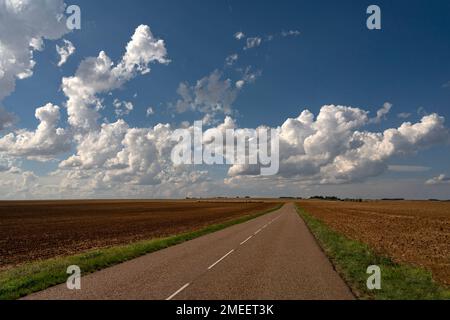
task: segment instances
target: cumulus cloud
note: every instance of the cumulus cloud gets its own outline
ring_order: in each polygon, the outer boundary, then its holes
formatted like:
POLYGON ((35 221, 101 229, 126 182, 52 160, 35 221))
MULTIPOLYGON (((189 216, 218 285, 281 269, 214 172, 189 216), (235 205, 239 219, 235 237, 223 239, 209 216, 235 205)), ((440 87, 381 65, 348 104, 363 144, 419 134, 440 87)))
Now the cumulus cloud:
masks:
POLYGON ((60 58, 60 59, 57 65, 60 67, 64 65, 67 61, 69 57, 75 53, 76 49, 74 45, 69 40, 63 39, 63 43, 64 43, 62 46, 56 45, 56 50, 60 58))
MULTIPOLYGON (((220 184, 217 180, 210 182, 208 171, 200 171, 188 166, 174 166, 171 160, 171 153, 175 143, 170 139, 175 128, 168 124, 159 124, 151 128, 133 128, 121 119, 113 123, 99 123, 100 111, 104 107, 101 95, 122 87, 128 81, 137 76, 149 73, 151 63, 169 64, 164 41, 155 37, 148 26, 141 25, 135 31, 121 59, 114 63, 103 50, 97 56, 84 59, 73 76, 62 78, 62 89, 67 98, 68 129, 59 127, 60 108, 50 103, 37 109, 35 115, 39 122, 36 130, 16 130, 0 138, 0 175, 15 175, 15 183, 0 178, 0 184, 7 189, 24 192, 40 189, 40 178, 29 172, 20 170, 14 161, 18 158, 42 160, 54 159, 56 155, 72 150, 71 156, 59 163, 58 170, 45 179, 52 180, 53 192, 71 192, 76 195, 85 195, 98 190, 118 190, 125 195, 143 195, 172 196, 174 192, 190 194, 193 184, 206 195, 210 186, 220 184)), ((399 127, 373 133, 363 129, 368 124, 381 121, 390 110, 391 104, 385 104, 371 120, 368 112, 358 108, 331 105, 322 107, 317 117, 306 109, 296 118, 287 120, 276 130, 280 137, 280 174, 263 181, 279 186, 293 180, 297 184, 333 184, 360 181, 382 173, 390 168, 388 164, 393 157, 412 154, 427 147, 448 142, 448 131, 444 124, 444 118, 436 114, 426 115, 417 123, 406 122, 399 127)), ((63 0, 48 0, 43 3, 29 0, 0 0, 0 101, 14 90, 15 81, 30 76, 34 68, 33 51, 43 49, 44 39, 60 39, 67 31, 61 15, 64 9, 63 0), (10 29, 18 30, 12 35, 10 29)), ((254 82, 262 73, 247 67, 238 82, 226 78, 217 70, 193 84, 181 83, 177 91, 180 97, 176 104, 177 112, 196 111, 204 114, 204 119, 211 125, 217 115, 224 116, 224 122, 208 129, 205 134, 205 147, 213 136, 224 133, 227 128, 238 128, 236 123, 230 116, 238 93, 246 84, 254 82)), ((249 178, 259 182, 253 175, 257 172, 254 167, 231 166, 228 173, 230 177, 225 184, 249 178)), ((131 102, 115 100, 112 105, 118 117, 128 114, 134 108, 131 102)), ((15 118, 0 107, 0 130, 11 125, 15 118)), ((62 66, 73 51, 67 41, 58 49, 62 66)), ((246 50, 262 45, 262 37, 246 39, 246 50)), ((433 179, 440 182, 449 180, 445 175, 433 179)), ((232 64, 238 59, 237 54, 226 60, 232 64)), ((288 31, 284 36, 297 36, 297 31, 288 31)), ((241 32, 234 36, 239 40, 245 39, 245 35, 241 32)), ((153 108, 147 108, 147 115, 153 114, 153 108)), ((190 130, 194 129, 188 124, 183 124, 190 130)))
POLYGON ((152 128, 130 128, 122 119, 112 124, 103 124, 101 131, 89 133, 79 145, 77 154, 64 161, 60 165, 60 169, 72 178, 77 177, 84 179, 91 178, 96 187, 106 187, 120 183, 126 183, 132 185, 156 185, 167 182, 180 181, 184 179, 192 179, 192 170, 187 170, 182 167, 175 167, 171 160, 171 153, 175 143, 171 141, 173 130, 169 124, 159 124, 152 128))
POLYGON ((0 139, 0 152, 6 153, 10 156, 19 157, 24 157, 32 159, 51 159, 56 155, 68 151, 71 145, 71 134, 66 130, 58 127, 58 123, 60 119, 60 110, 58 106, 49 103, 42 107, 36 109, 35 116, 40 122, 36 131, 19 130, 13 133, 9 133, 0 139))
MULTIPOLYGON (((66 20, 64 15, 65 5, 62 0, 33 1, 29 0, 0 0, 0 102, 14 91, 16 80, 24 79, 32 76, 35 63, 33 56, 35 51, 43 50, 45 40, 57 40, 69 32, 66 26, 66 20)), ((66 130, 56 127, 59 117, 59 107, 50 104, 37 109, 35 114, 40 123, 36 131, 17 130, 4 136, 0 139, 0 152, 10 157, 21 157, 41 159, 52 158, 52 154, 57 154, 68 149, 69 135, 66 130)), ((15 121, 16 117, 0 106, 0 130, 10 127, 15 121)))
POLYGON ((448 177, 444 174, 442 174, 438 176, 431 179, 427 181, 426 182, 427 185, 443 185, 450 184, 450 177, 448 177))
POLYGON ((68 99, 67 104, 67 109, 69 117, 69 124, 78 130, 87 131, 98 128, 97 121, 99 117, 98 110, 102 103, 101 99, 99 99, 98 94, 105 93, 119 88, 125 83, 133 78, 138 74, 145 74, 150 72, 149 64, 155 62, 165 64, 169 63, 164 41, 154 37, 149 27, 145 25, 141 25, 136 30, 131 40, 128 44, 124 55, 116 66, 103 50, 98 56, 85 59, 80 65, 77 70, 75 76, 63 78, 62 83, 62 89, 68 99))
MULTIPOLYGON (((423 117, 421 121, 415 124, 405 123, 398 128, 389 129, 382 132, 370 132, 361 130, 370 122, 367 111, 357 108, 330 105, 322 107, 317 117, 307 110, 303 111, 299 117, 294 119, 288 119, 282 126, 277 129, 280 137, 280 176, 289 179, 299 179, 305 183, 316 184, 337 184, 364 180, 370 177, 380 175, 388 169, 387 162, 395 156, 409 155, 433 145, 447 143, 449 138, 449 131, 444 125, 445 119, 435 114, 423 117)), ((231 176, 253 175, 256 169, 243 166, 233 166, 229 172, 231 176)))
POLYGON ((262 39, 259 37, 250 37, 252 38, 247 38, 246 43, 246 47, 245 45, 244 50, 246 50, 260 46, 262 43, 262 39))
POLYGON ((223 114, 228 115, 232 113, 232 105, 237 98, 238 90, 231 80, 222 78, 222 72, 215 70, 210 75, 198 80, 196 84, 193 87, 186 83, 181 83, 178 88, 177 92, 180 97, 176 104, 176 110, 180 113, 188 111, 198 111, 202 113, 215 115, 216 114, 223 114))
MULTIPOLYGON (((166 171, 170 146, 169 142, 171 130, 169 125, 159 125, 153 128, 130 128, 124 120, 119 120, 114 123, 105 123, 97 125, 99 115, 97 106, 103 102, 96 96, 120 87, 127 81, 139 74, 145 74, 150 71, 149 64, 155 62, 165 64, 169 62, 163 40, 155 39, 148 26, 139 26, 127 46, 125 54, 118 64, 114 65, 108 56, 102 51, 97 58, 89 58, 83 61, 77 71, 75 77, 63 78, 63 89, 68 98, 68 106, 69 122, 75 130, 81 130, 81 136, 77 138, 76 153, 59 164, 60 170, 67 175, 65 180, 77 178, 86 179, 86 173, 93 177, 91 186, 96 188, 110 185, 118 181, 133 184, 153 185, 159 182, 166 171)), ((129 113, 133 108, 132 103, 115 99, 113 105, 117 115, 122 116, 129 113)))
POLYGON ((33 73, 33 69, 35 65, 33 58, 33 52, 37 50, 42 50, 44 40, 55 40, 60 38, 69 31, 66 26, 65 19, 63 15, 65 7, 63 0, 32 1, 33 0, 0 0, 0 101, 13 92, 15 88, 15 83, 17 79, 22 79, 30 77, 33 73))
MULTIPOLYGON (((358 182, 383 173, 388 170, 403 171, 419 171, 425 168, 387 165, 393 158, 413 154, 432 145, 447 143, 449 134, 444 124, 444 118, 434 114, 425 117, 418 123, 404 123, 398 128, 393 128, 380 132, 371 132, 363 130, 366 125, 370 124, 369 112, 358 108, 331 105, 322 107, 317 117, 306 109, 298 118, 288 119, 279 127, 275 129, 280 137, 280 173, 273 177, 259 177, 259 168, 252 166, 233 165, 229 167, 228 176, 222 184, 210 180, 208 171, 198 171, 189 166, 174 166, 171 160, 171 153, 175 144, 170 138, 175 129, 168 124, 159 124, 152 128, 130 128, 123 119, 111 124, 103 124, 100 131, 92 131, 79 143, 76 154, 61 163, 59 174, 63 175, 62 182, 67 189, 75 184, 86 190, 99 190, 114 189, 117 185, 162 187, 171 185, 171 189, 185 190, 189 184, 197 183, 207 190, 213 185, 224 192, 236 184, 259 181, 259 186, 304 185, 328 185, 358 182)), ((223 122, 206 130, 204 134, 204 147, 206 151, 216 135, 224 135, 226 129, 236 129, 237 134, 246 132, 245 128, 239 129, 235 121, 229 116, 223 122)), ((221 154, 221 150, 214 150, 214 154, 221 154)), ((193 127, 188 125, 184 127, 192 131, 193 127)))
MULTIPOLYGON (((77 143, 77 153, 60 163, 58 171, 53 174, 59 180, 61 192, 73 195, 98 196, 108 191, 116 194, 132 196, 145 195, 145 191, 160 197, 199 195, 210 195, 213 187, 221 194, 233 194, 232 190, 236 190, 236 185, 248 184, 260 187, 260 192, 266 192, 265 188, 289 188, 286 186, 330 185, 357 182, 379 175, 387 170, 404 171, 423 171, 423 167, 395 166, 387 165, 394 158, 415 153, 430 146, 447 142, 449 134, 442 117, 434 114, 425 117, 418 123, 404 123, 398 128, 393 128, 380 132, 371 132, 363 130, 366 125, 370 123, 369 112, 357 108, 330 105, 322 107, 317 116, 306 110, 302 112, 298 118, 288 119, 280 127, 274 128, 280 136, 280 174, 272 177, 255 177, 260 168, 243 166, 230 166, 227 178, 223 181, 211 180, 208 171, 200 171, 190 166, 173 166, 171 155, 175 142, 171 140, 175 128, 168 124, 159 124, 151 128, 132 128, 123 120, 102 124, 100 130, 93 130, 88 133, 77 143), (195 192, 191 191, 195 184, 195 192)), ((224 122, 205 130, 203 143, 206 151, 216 135, 224 135, 226 129, 234 129, 245 134, 245 128, 240 130, 232 117, 225 117, 224 122)), ((193 126, 185 125, 188 130, 193 131, 193 126)), ((3 170, 13 166, 9 163, 3 170)), ((214 150, 216 154, 220 154, 221 150, 214 150)))
POLYGON ((262 70, 254 70, 250 65, 249 67, 235 69, 241 74, 239 80, 235 81, 224 77, 222 71, 215 70, 209 75, 204 77, 197 81, 195 85, 184 82, 180 83, 177 92, 180 98, 174 103, 168 105, 172 108, 178 113, 182 113, 190 111, 203 113, 208 120, 207 123, 214 122, 216 116, 229 115, 233 115, 233 105, 240 91, 245 85, 254 83, 262 74, 262 70))
MULTIPOLYGON (((150 62, 168 63, 164 42, 154 38, 148 26, 141 25, 136 30, 131 40, 128 44, 124 56, 118 64, 114 65, 104 52, 101 52, 97 58, 88 58, 81 63, 74 77, 63 78, 62 83, 63 90, 67 97, 67 107, 69 118, 70 130, 59 128, 58 123, 60 119, 60 111, 59 107, 50 103, 36 110, 35 116, 40 122, 35 131, 19 130, 8 134, 0 139, 0 152, 13 157, 25 157, 29 159, 43 160, 52 159, 57 155, 70 150, 72 143, 76 143, 77 150, 83 151, 87 144, 101 143, 109 127, 120 131, 127 124, 120 122, 100 127, 96 124, 99 117, 98 110, 101 106, 102 100, 98 98, 96 94, 108 92, 121 86, 136 75, 148 73, 150 62), (100 140, 94 143, 96 137, 100 140)), ((128 113, 134 108, 130 102, 124 102, 116 100, 113 105, 118 116, 122 116, 128 113)), ((104 148, 103 152, 108 152, 108 148, 104 148)), ((7 119, 3 115, 1 119, 7 119)))

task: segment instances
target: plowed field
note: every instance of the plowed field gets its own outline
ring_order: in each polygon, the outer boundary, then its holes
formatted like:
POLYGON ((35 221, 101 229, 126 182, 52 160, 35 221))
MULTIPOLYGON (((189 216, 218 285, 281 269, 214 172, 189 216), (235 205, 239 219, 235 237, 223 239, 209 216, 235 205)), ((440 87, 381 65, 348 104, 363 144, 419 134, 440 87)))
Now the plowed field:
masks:
POLYGON ((421 266, 431 270, 435 279, 450 286, 450 202, 416 201, 377 201, 357 203, 347 202, 317 201, 302 201, 299 205, 309 213, 323 221, 333 229, 344 234, 350 238, 366 243, 379 253, 389 256, 395 261, 421 266))
POLYGON ((131 243, 136 241, 162 237, 192 231, 214 224, 267 210, 276 207, 275 203, 259 202, 240 202, 236 201, 222 202, 174 201, 32 201, 28 202, 0 202, 0 269, 27 262, 59 256, 78 253, 91 249, 131 243))

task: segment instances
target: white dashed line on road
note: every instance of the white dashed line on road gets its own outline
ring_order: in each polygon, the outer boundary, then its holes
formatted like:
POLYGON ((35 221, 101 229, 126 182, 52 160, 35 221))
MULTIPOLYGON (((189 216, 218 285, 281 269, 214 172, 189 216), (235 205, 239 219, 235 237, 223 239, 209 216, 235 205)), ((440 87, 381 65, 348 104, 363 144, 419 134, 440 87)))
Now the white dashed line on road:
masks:
POLYGON ((234 249, 233 249, 213 264, 209 267, 208 266, 208 270, 210 270, 223 260, 227 257, 234 252, 234 249))
MULTIPOLYGON (((256 235, 260 233, 262 230, 266 228, 278 219, 281 216, 278 216, 278 217, 272 220, 265 225, 260 229, 255 232, 254 235, 250 236, 242 242, 240 244, 241 246, 248 242, 251 239, 256 235)), ((210 270, 216 266, 218 264, 225 259, 235 251, 234 249, 233 249, 209 267, 208 266, 208 270, 210 270)), ((188 287, 190 286, 190 283, 187 283, 173 294, 165 300, 171 300, 179 294, 188 287)))
POLYGON ((247 239, 240 243, 240 245, 242 245, 249 241, 253 236, 248 237, 247 239))
POLYGON ((167 301, 171 300, 180 293, 187 288, 190 284, 191 283, 188 283, 186 284, 182 287, 169 297, 166 299, 167 301))

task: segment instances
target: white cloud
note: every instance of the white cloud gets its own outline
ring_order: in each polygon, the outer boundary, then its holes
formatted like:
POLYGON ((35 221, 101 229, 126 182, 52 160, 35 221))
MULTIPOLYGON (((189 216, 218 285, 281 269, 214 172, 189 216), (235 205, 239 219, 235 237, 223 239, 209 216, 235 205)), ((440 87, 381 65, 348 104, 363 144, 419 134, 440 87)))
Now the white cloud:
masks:
POLYGON ((419 107, 417 110, 417 115, 421 116, 425 116, 429 114, 427 110, 423 107, 419 107))
POLYGON ((241 70, 242 74, 242 78, 238 81, 236 83, 236 87, 240 89, 242 89, 243 88, 245 84, 251 84, 255 82, 262 74, 262 71, 260 70, 253 71, 251 65, 243 70, 241 70))
POLYGON ((284 37, 287 37, 292 36, 296 37, 301 35, 301 32, 297 30, 291 30, 287 31, 282 31, 281 35, 284 37))
POLYGON ((0 152, 6 153, 10 156, 17 157, 23 157, 40 160, 45 159, 52 159, 56 155, 69 150, 71 145, 71 135, 67 130, 57 127, 60 117, 60 110, 58 106, 49 104, 36 109, 35 116, 40 122, 36 131, 19 130, 13 133, 9 133, 0 139, 0 152))
POLYGON ((242 89, 244 87, 245 83, 245 81, 243 80, 238 80, 235 85, 237 87, 235 88, 242 89))
POLYGON ((121 101, 117 99, 115 99, 113 103, 113 105, 115 109, 115 113, 118 117, 122 117, 131 113, 132 110, 133 112, 134 106, 132 102, 125 101, 121 101))
POLYGON ((244 50, 246 50, 260 46, 262 43, 262 39, 259 37, 253 37, 251 38, 247 38, 246 42, 246 46, 245 46, 244 50))
POLYGON ((402 165, 389 165, 388 167, 389 171, 396 172, 425 172, 431 170, 431 168, 429 167, 422 166, 402 165))
POLYGON ((427 185, 445 185, 450 184, 450 177, 448 177, 444 174, 442 174, 438 176, 431 179, 427 181, 426 182, 427 185))
POLYGON ((16 118, 13 114, 8 112, 1 106, 0 107, 0 131, 4 130, 4 129, 9 127, 15 122, 16 118))
POLYGON ((249 66, 242 71, 242 78, 241 80, 248 84, 255 83, 256 80, 262 75, 262 71, 260 70, 253 71, 251 66, 249 66))
POLYGON ((59 62, 58 63, 58 67, 60 67, 64 65, 67 61, 69 57, 75 53, 76 49, 74 45, 69 40, 63 39, 64 44, 62 46, 56 45, 56 50, 60 58, 59 62))
POLYGON ((17 79, 22 79, 32 76, 35 63, 33 56, 33 51, 43 49, 43 39, 54 40, 61 38, 64 34, 68 33, 63 15, 65 6, 63 0, 32 1, 30 0, 0 0, 0 102, 14 91, 15 87, 15 83, 17 79))
POLYGON ((390 111, 391 110, 393 105, 391 103, 387 102, 385 103, 384 103, 383 107, 377 111, 377 116, 373 119, 371 119, 371 122, 374 123, 378 124, 382 122, 386 117, 387 113, 388 115, 390 111))
POLYGON ((181 83, 178 88, 177 92, 181 98, 176 102, 176 110, 180 113, 188 111, 197 111, 214 115, 217 114, 223 114, 228 115, 232 113, 232 105, 237 97, 238 90, 232 83, 231 79, 222 79, 222 73, 216 69, 210 75, 198 80, 195 86, 191 86, 186 83, 181 83))
POLYGON ((401 119, 406 119, 410 117, 411 117, 411 113, 409 113, 403 112, 405 113, 400 113, 396 116, 401 119))
POLYGON ((238 32, 236 33, 235 33, 234 37, 236 38, 234 39, 240 40, 244 38, 245 38, 245 34, 242 32, 238 32))
POLYGON ((174 185, 186 179, 190 181, 193 177, 191 169, 187 170, 182 167, 174 167, 171 158, 171 152, 176 142, 171 142, 172 129, 170 125, 159 124, 152 128, 130 128, 122 119, 112 124, 103 124, 101 131, 91 133, 79 144, 77 154, 64 161, 60 164, 61 172, 71 179, 77 178, 84 180, 89 179, 92 187, 99 188, 108 188, 119 183, 125 183, 129 185, 157 185, 172 181, 174 185))
MULTIPOLYGON (((208 172, 185 166, 174 167, 170 158, 173 145, 170 138, 174 128, 167 124, 159 124, 151 128, 131 128, 123 119, 112 123, 98 123, 103 102, 100 96, 119 88, 138 75, 150 72, 150 63, 169 64, 164 41, 154 37, 149 27, 141 25, 135 31, 121 59, 115 64, 102 50, 97 57, 87 58, 81 63, 74 76, 62 78, 62 90, 67 97, 68 129, 59 128, 60 108, 50 103, 37 109, 35 114, 40 123, 35 130, 16 130, 0 138, 0 185, 3 189, 26 194, 44 192, 42 181, 46 181, 49 192, 82 196, 91 195, 100 196, 108 190, 117 196, 137 195, 166 197, 188 194, 198 193, 211 194, 210 187, 225 193, 235 189, 232 183, 251 179, 256 187, 263 188, 258 177, 251 177, 254 168, 235 166, 229 168, 230 178, 223 183, 217 180, 210 182, 208 172), (59 169, 49 176, 37 177, 31 172, 21 170, 15 162, 19 158, 47 160, 69 150, 75 145, 74 154, 59 164, 59 169), (14 179, 6 180, 5 175, 14 179)), ((281 164, 279 176, 265 179, 266 186, 304 185, 313 184, 325 185, 360 181, 380 174, 389 169, 398 171, 405 170, 404 166, 389 166, 388 162, 399 156, 412 154, 429 146, 448 142, 448 131, 444 125, 444 118, 434 114, 424 116, 420 122, 414 124, 407 122, 398 128, 389 129, 383 132, 368 132, 363 128, 372 121, 380 122, 392 107, 386 103, 374 119, 369 119, 368 112, 358 108, 331 105, 322 107, 317 117, 305 109, 298 118, 286 120, 279 128, 281 164)), ((63 1, 48 0, 43 4, 28 0, 0 0, 0 26, 9 26, 0 30, 0 101, 14 90, 15 80, 31 76, 34 67, 33 50, 42 50, 45 39, 60 39, 68 30, 55 17, 64 10, 63 1), (17 42, 7 30, 18 25, 17 42), (34 23, 28 26, 23 17, 34 23)), ((176 106, 179 112, 190 110, 202 113, 209 124, 215 123, 214 116, 233 114, 232 106, 240 90, 245 84, 254 82, 261 73, 246 68, 237 82, 226 78, 217 70, 192 85, 181 83, 178 89, 180 98, 176 106)), ((226 117, 223 123, 208 129, 204 137, 238 126, 232 118, 226 117)), ((133 110, 133 103, 115 100, 113 106, 119 117, 133 110)), ((14 118, 0 107, 0 130, 12 124, 14 118)), ((246 49, 260 46, 263 40, 257 37, 247 39, 246 49)), ((447 176, 439 176, 435 181, 448 181, 447 176)), ((235 38, 243 39, 246 35, 238 33, 235 38)), ((147 115, 153 114, 153 109, 148 107, 147 115)), ((230 58, 230 62, 238 59, 237 55, 230 58)), ((299 35, 293 31, 285 35, 299 35)))
POLYGON ((226 59, 226 64, 227 66, 231 66, 235 64, 235 63, 238 59, 239 58, 238 54, 233 54, 229 55, 226 59))
POLYGON ((99 115, 96 109, 101 105, 102 101, 96 95, 108 92, 119 88, 125 83, 139 74, 145 74, 150 71, 149 64, 155 62, 166 64, 169 63, 165 46, 164 41, 155 38, 148 26, 140 25, 136 30, 126 48, 126 52, 120 62, 116 66, 111 60, 102 50, 97 57, 86 58, 81 64, 73 77, 63 78, 62 85, 63 91, 68 98, 67 105, 67 109, 69 117, 69 124, 78 130, 87 131, 98 128, 97 122, 99 115))
MULTIPOLYGON (((155 61, 167 64, 166 53, 163 41, 154 38, 148 26, 139 26, 133 36, 121 61, 115 66, 103 51, 97 58, 88 58, 82 62, 74 77, 63 78, 63 90, 68 98, 67 107, 69 118, 70 130, 57 127, 60 116, 59 107, 51 104, 36 109, 36 118, 41 122, 35 131, 19 130, 8 134, 0 139, 0 152, 13 157, 25 157, 29 159, 43 160, 52 159, 60 153, 69 151, 73 142, 78 142, 77 150, 82 150, 87 145, 101 144, 102 141, 92 141, 97 137, 101 139, 106 139, 102 134, 108 127, 114 127, 114 123, 101 128, 97 126, 97 120, 99 116, 98 110, 101 105, 101 100, 97 97, 98 93, 108 92, 119 87, 139 73, 146 73, 150 70, 148 64, 155 61)), ((118 115, 125 115, 133 109, 133 105, 128 102, 115 101, 114 106, 118 115)), ((128 126, 124 123, 117 122, 116 127, 128 126)), ((104 148, 97 153, 107 152, 108 148, 104 148)))
POLYGON ((156 39, 153 35, 149 27, 145 25, 140 25, 136 30, 131 40, 127 45, 125 54, 118 66, 119 70, 124 69, 120 74, 130 75, 137 71, 142 74, 150 73, 149 63, 153 62, 157 62, 161 64, 167 64, 171 61, 167 57, 167 49, 166 51, 164 40, 156 39))
MULTIPOLYGON (((370 177, 380 175, 388 169, 387 162, 395 156, 409 155, 433 145, 448 143, 449 133, 444 124, 444 118, 434 114, 425 117, 417 124, 405 123, 397 129, 392 128, 381 132, 371 132, 360 130, 370 122, 367 111, 356 108, 330 105, 322 107, 316 119, 311 112, 305 110, 297 119, 288 119, 278 130, 280 138, 280 176, 289 179, 296 179, 306 184, 332 184, 347 183, 364 180, 370 177)), ((229 172, 232 176, 252 175, 255 169, 243 166, 233 166, 229 172)))
POLYGON ((0 173, 6 172, 12 169, 16 165, 16 161, 12 158, 0 152, 0 173))
MULTIPOLYGON (((64 176, 62 184, 67 188, 71 180, 76 178, 83 180, 92 177, 90 184, 83 183, 85 189, 89 185, 92 189, 105 188, 117 182, 126 182, 130 184, 143 185, 158 184, 171 168, 168 164, 170 152, 170 136, 171 130, 169 125, 158 125, 153 128, 130 128, 126 122, 122 120, 112 123, 104 123, 100 126, 97 125, 98 113, 95 107, 102 103, 96 94, 108 92, 119 87, 138 74, 145 74, 149 72, 149 63, 156 62, 165 64, 169 62, 163 40, 158 40, 153 37, 148 26, 139 26, 128 45, 124 56, 120 62, 115 66, 103 51, 97 58, 89 58, 83 61, 74 77, 63 79, 63 89, 68 98, 69 123, 76 129, 82 132, 77 139, 76 154, 61 162, 59 174, 64 176)), ((122 116, 130 112, 133 108, 132 103, 115 99, 113 105, 118 116, 122 116)))
MULTIPOLYGON (((280 138, 280 175, 272 177, 252 177, 256 169, 239 166, 230 166, 229 177, 222 181, 216 179, 211 180, 208 171, 198 171, 195 167, 185 166, 175 167, 171 160, 171 152, 174 145, 170 138, 175 128, 167 124, 159 124, 152 128, 132 128, 123 120, 108 124, 103 124, 100 130, 92 130, 78 142, 77 153, 60 163, 60 169, 52 175, 58 189, 49 189, 49 192, 60 192, 66 196, 87 197, 115 196, 126 197, 138 197, 147 194, 157 197, 239 194, 244 191, 259 194, 274 194, 275 190, 285 191, 321 185, 347 184, 362 181, 370 177, 379 175, 388 170, 416 172, 426 169, 413 166, 389 166, 387 163, 403 155, 408 155, 435 144, 441 144, 448 141, 448 131, 444 126, 444 119, 436 115, 429 115, 416 124, 406 123, 399 127, 386 130, 382 132, 369 132, 362 129, 370 122, 368 112, 357 108, 330 105, 323 107, 316 117, 305 109, 297 119, 287 119, 281 127, 277 128, 280 138)), ((235 121, 227 116, 222 123, 205 131, 204 140, 206 149, 211 136, 230 128, 238 129, 235 121)), ((3 166, 5 171, 14 166, 10 163, 3 166)))
POLYGON ((86 170, 103 166, 106 160, 116 155, 120 150, 120 146, 125 134, 129 128, 124 120, 118 120, 117 122, 109 124, 102 124, 100 131, 92 131, 86 134, 81 141, 78 142, 77 149, 77 154, 64 161, 60 165, 60 167, 69 168, 79 167, 86 170))

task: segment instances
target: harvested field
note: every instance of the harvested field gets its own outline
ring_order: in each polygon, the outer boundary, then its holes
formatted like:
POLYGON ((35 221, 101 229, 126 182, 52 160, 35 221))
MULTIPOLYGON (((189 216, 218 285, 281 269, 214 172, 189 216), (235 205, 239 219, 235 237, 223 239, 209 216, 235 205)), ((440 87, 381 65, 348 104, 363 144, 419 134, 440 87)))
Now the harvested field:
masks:
POLYGON ((416 201, 374 201, 358 203, 348 202, 316 201, 303 201, 298 204, 309 213, 323 221, 333 229, 352 239, 366 243, 379 253, 389 256, 396 262, 407 263, 420 266, 432 271, 434 278, 442 283, 450 285, 450 202, 416 201))
POLYGON ((167 236, 196 230, 214 224, 261 212, 276 207, 276 203, 249 201, 245 202, 233 201, 224 202, 214 201, 110 201, 31 201, 27 202, 0 202, 0 270, 16 265, 37 260, 78 253, 91 249, 132 243, 137 241, 167 236))

